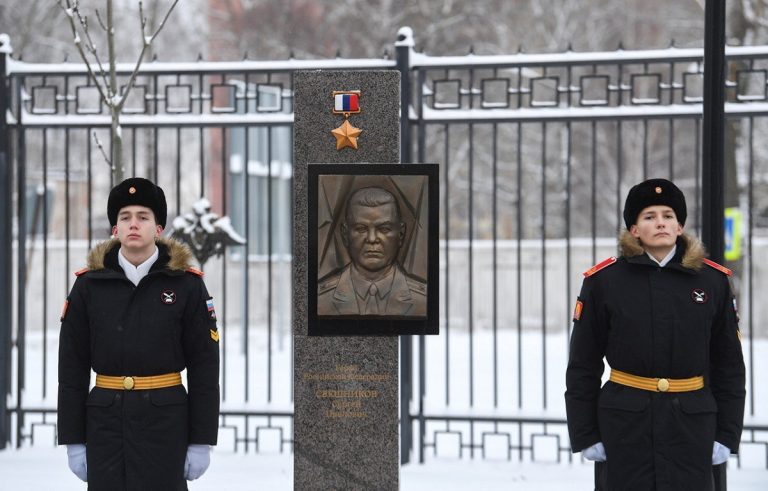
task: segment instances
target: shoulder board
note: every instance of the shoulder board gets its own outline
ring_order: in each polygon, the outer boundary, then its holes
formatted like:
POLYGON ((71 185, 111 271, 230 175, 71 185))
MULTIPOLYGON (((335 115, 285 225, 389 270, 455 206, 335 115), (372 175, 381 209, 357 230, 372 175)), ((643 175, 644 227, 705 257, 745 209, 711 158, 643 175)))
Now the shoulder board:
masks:
POLYGON ((89 268, 86 267, 79 270, 74 273, 78 277, 84 274, 89 271, 89 268))
POLYGON ((733 274, 731 269, 730 271, 730 269, 715 262, 706 258, 703 259, 704 264, 705 264, 727 275, 727 276, 731 276, 733 274))
POLYGON ((338 284, 340 279, 340 275, 335 275, 330 278, 322 282, 318 286, 318 295, 322 294, 335 289, 338 284))
POLYGON ((195 268, 189 267, 191 268, 187 268, 186 271, 199 277, 203 277, 205 273, 195 268))
POLYGON ((612 256, 605 260, 593 266, 589 269, 583 273, 584 277, 589 277, 593 275, 603 269, 616 263, 618 258, 612 256))
POLYGON ((426 295, 427 287, 426 283, 420 281, 412 277, 406 276, 406 283, 411 291, 418 293, 422 295, 426 295))

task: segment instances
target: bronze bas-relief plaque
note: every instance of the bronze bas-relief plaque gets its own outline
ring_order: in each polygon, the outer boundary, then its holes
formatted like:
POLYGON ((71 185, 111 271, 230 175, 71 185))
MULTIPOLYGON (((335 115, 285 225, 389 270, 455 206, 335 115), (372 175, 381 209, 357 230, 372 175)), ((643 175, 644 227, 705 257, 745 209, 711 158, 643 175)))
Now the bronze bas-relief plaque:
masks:
POLYGON ((432 292, 429 285, 437 285, 436 219, 437 215, 436 164, 310 164, 310 186, 317 193, 309 199, 316 207, 310 214, 309 246, 310 282, 315 281, 315 291, 310 286, 310 334, 425 334, 436 329, 437 307, 430 311, 430 297, 434 296, 432 303, 436 305, 436 292, 432 292), (433 179, 425 170, 433 170, 433 179), (418 166, 422 166, 421 173, 416 172, 418 166), (430 246, 436 251, 430 255, 430 246))
MULTIPOLYGON (((324 244, 318 243, 318 250, 327 252, 318 256, 319 274, 323 274, 324 264, 326 269, 345 261, 343 265, 318 278, 318 290, 317 315, 322 316, 351 315, 376 316, 403 316, 426 317, 427 275, 421 277, 409 272, 412 268, 426 273, 426 247, 415 247, 419 236, 407 233, 413 226, 418 227, 420 213, 411 219, 412 227, 407 226, 396 197, 381 184, 357 188, 347 195, 345 207, 327 211, 341 216, 329 216, 319 224, 318 237, 319 242, 327 242, 334 233, 337 247, 340 239, 343 249, 330 256, 324 244), (412 267, 407 270, 402 261, 410 255, 412 267), (330 230, 335 223, 339 231, 330 230), (323 235, 322 228, 330 229, 323 235)), ((327 189, 342 190, 348 187, 343 175, 320 176, 318 210, 330 201, 324 194, 327 189)), ((413 187, 423 188, 421 192, 426 193, 426 178, 422 176, 393 176, 399 180, 410 180, 413 187)))

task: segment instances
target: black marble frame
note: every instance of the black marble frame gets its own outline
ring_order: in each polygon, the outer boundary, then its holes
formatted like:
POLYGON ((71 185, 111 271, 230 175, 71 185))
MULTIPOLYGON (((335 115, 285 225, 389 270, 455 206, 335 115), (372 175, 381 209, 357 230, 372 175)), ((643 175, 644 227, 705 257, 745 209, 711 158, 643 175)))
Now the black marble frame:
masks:
MULTIPOLYGON (((307 238, 308 332, 309 336, 386 336, 409 335, 439 335, 439 251, 438 244, 439 222, 439 166, 435 164, 393 164, 365 163, 331 164, 311 163, 307 165, 308 179, 308 198, 307 202, 308 230, 307 238), (392 176, 424 176, 427 180, 427 217, 420 217, 418 223, 426 229, 427 243, 427 276, 426 317, 386 315, 379 316, 347 315, 318 315, 318 234, 318 205, 320 179, 322 175, 380 177, 384 183, 392 176)), ((345 193, 346 197, 361 186, 354 186, 345 193)), ((402 196, 396 196, 400 202, 402 196)))

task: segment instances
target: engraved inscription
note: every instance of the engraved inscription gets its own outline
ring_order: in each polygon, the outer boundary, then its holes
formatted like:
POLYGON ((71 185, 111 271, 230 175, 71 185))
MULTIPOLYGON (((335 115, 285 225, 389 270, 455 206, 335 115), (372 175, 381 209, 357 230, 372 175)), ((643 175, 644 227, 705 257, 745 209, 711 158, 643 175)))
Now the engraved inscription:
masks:
POLYGON ((325 401, 323 414, 326 418, 343 419, 364 418, 368 417, 370 406, 375 403, 380 396, 380 392, 373 384, 390 380, 390 374, 372 373, 366 373, 360 370, 360 366, 355 364, 338 364, 332 372, 303 372, 304 381, 312 381, 319 382, 314 391, 315 396, 318 400, 325 401), (326 382, 357 382, 356 386, 366 385, 361 388, 332 387, 326 382))

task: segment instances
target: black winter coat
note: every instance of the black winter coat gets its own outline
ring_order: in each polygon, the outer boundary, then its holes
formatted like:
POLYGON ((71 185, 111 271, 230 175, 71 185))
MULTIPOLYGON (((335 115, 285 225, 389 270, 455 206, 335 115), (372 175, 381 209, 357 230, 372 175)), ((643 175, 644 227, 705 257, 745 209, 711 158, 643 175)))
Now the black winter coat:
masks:
POLYGON ((201 277, 188 269, 191 258, 190 250, 174 240, 160 239, 158 243, 159 257, 137 287, 127 279, 118 263, 119 241, 113 240, 100 244, 90 254, 88 271, 79 273, 68 298, 62 318, 59 346, 58 438, 60 444, 86 443, 88 489, 96 491, 171 491, 188 489, 183 474, 188 444, 216 444, 219 407, 219 351, 215 312, 207 306, 208 294, 201 277), (98 374, 114 376, 150 376, 182 371, 187 368, 187 391, 183 386, 146 390, 89 389, 91 369, 98 374))
POLYGON ((745 371, 737 322, 737 313, 726 274, 703 263, 704 251, 699 241, 684 235, 678 239, 676 256, 663 269, 649 259, 635 238, 626 231, 620 241, 621 256, 617 262, 586 278, 579 296, 582 307, 580 315, 575 314, 567 374, 566 408, 572 451, 577 452, 602 441, 606 450, 607 490, 706 491, 712 487, 712 448, 715 440, 737 453, 742 430, 745 395, 745 371), (705 388, 691 392, 673 393, 653 392, 632 388, 609 381, 600 388, 604 357, 612 368, 638 376, 679 379, 704 375, 705 388))

